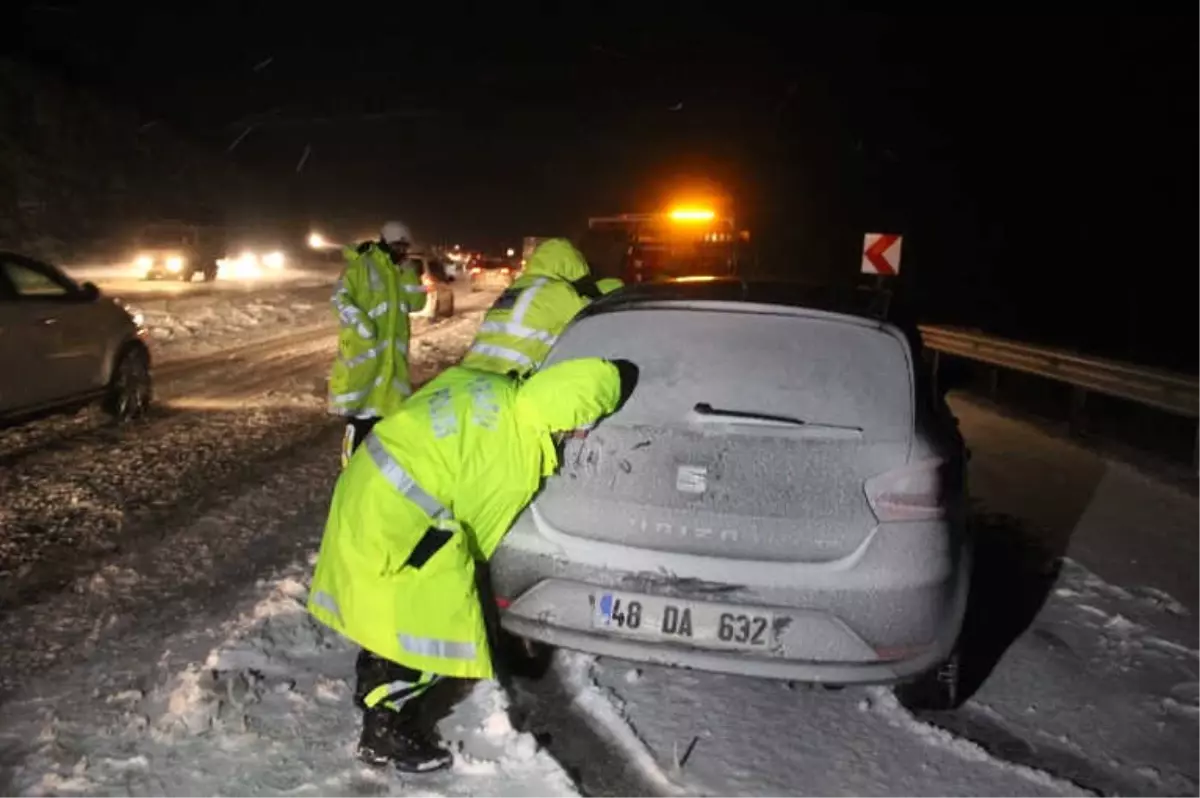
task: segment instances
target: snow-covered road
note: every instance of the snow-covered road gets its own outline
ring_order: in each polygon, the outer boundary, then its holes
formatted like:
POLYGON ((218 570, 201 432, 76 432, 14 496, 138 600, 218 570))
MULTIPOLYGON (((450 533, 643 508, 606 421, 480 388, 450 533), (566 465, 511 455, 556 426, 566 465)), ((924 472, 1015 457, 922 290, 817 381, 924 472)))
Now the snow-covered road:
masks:
MULTIPOLYGON (((334 329, 326 301, 323 321, 291 331, 272 326, 261 330, 257 339, 243 331, 236 345, 220 347, 229 337, 211 331, 203 339, 207 354, 192 354, 198 347, 161 347, 156 353, 156 404, 148 419, 127 427, 115 427, 94 409, 5 431, 0 446, 0 613, 0 693, 37 669, 55 649, 75 649, 79 623, 91 623, 91 617, 65 618, 54 629, 68 633, 61 639, 25 615, 42 610, 39 599, 52 597, 121 557, 172 539, 173 530, 190 524, 209 507, 235 497, 272 475, 281 463, 313 461, 336 465, 339 448, 337 426, 325 412, 325 375, 333 355, 334 329)), ((433 324, 423 319, 414 320, 414 378, 424 380, 458 358, 472 335, 486 297, 466 306, 464 315, 433 324)))
MULTIPOLYGON (((89 412, 3 433, 0 446, 0 734, 0 793, 37 794, 624 794, 1197 794, 1197 510, 1195 497, 962 397, 953 403, 973 452, 971 476, 981 551, 966 640, 968 677, 978 689, 960 712, 913 717, 883 689, 822 690, 792 684, 648 667, 563 653, 542 682, 516 680, 510 695, 491 682, 474 686, 440 726, 459 751, 451 772, 405 781, 358 765, 352 757, 358 719, 348 700, 353 652, 303 613, 303 598, 337 465, 339 429, 323 412, 323 377, 333 350, 325 284, 232 293, 218 305, 203 296, 165 300, 155 344, 160 407, 144 424, 117 430, 89 412)), ((423 379, 459 358, 490 296, 462 294, 456 319, 416 325, 415 372, 423 379)))
POLYGON ((205 282, 198 278, 186 283, 178 280, 143 280, 141 269, 130 265, 116 264, 86 264, 64 265, 64 270, 78 282, 93 282, 105 293, 127 299, 154 299, 211 296, 227 298, 267 290, 283 290, 332 282, 341 267, 341 263, 307 259, 299 261, 280 271, 266 271, 255 277, 222 273, 215 282, 205 282))
MULTIPOLYGON (((349 751, 357 719, 344 696, 354 653, 343 641, 312 624, 302 606, 303 588, 337 466, 341 428, 323 412, 323 376, 332 353, 332 327, 268 337, 205 355, 168 358, 158 367, 161 407, 147 422, 116 430, 90 412, 25 427, 3 437, 2 600, 0 607, 0 674, 4 690, 0 727, 0 794, 288 792, 306 782, 314 793, 381 794, 392 781, 356 763, 349 751), (313 755, 314 739, 331 741, 323 756, 313 755)), ((517 793, 571 792, 570 781, 552 758, 510 727, 502 691, 481 684, 446 721, 448 736, 465 741, 450 794, 517 793)), ((414 379, 423 380, 460 358, 491 295, 466 296, 460 316, 434 324, 420 319, 414 324, 414 379)))

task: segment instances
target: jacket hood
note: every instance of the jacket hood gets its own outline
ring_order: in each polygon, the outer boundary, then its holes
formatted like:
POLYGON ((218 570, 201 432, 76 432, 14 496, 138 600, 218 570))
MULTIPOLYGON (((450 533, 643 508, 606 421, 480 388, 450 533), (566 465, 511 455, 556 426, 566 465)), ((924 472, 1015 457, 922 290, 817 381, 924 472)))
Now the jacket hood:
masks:
POLYGON ((565 238, 552 238, 543 242, 536 247, 524 269, 525 274, 558 278, 568 281, 574 281, 589 275, 589 269, 585 257, 565 238))

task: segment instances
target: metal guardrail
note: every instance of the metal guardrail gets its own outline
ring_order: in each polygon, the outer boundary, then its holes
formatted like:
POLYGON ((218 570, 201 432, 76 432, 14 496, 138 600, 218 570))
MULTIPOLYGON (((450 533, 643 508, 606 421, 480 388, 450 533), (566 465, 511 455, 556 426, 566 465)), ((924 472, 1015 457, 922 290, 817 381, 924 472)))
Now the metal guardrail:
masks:
POLYGON ((1039 376, 1071 385, 1078 390, 1077 403, 1081 411, 1084 392, 1093 392, 1128 400, 1184 417, 1198 418, 1200 382, 1194 377, 1113 360, 1091 357, 1052 348, 1028 344, 961 329, 921 325, 920 330, 925 347, 938 355, 945 354, 1039 376))

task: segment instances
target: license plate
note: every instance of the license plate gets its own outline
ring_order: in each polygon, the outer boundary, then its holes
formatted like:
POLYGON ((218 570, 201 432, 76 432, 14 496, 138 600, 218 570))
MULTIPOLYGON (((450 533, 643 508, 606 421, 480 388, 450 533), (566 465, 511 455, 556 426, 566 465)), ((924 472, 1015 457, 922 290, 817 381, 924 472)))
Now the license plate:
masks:
POLYGON ((591 594, 593 628, 625 636, 733 649, 768 650, 775 644, 775 614, 757 608, 689 601, 612 591, 591 594))

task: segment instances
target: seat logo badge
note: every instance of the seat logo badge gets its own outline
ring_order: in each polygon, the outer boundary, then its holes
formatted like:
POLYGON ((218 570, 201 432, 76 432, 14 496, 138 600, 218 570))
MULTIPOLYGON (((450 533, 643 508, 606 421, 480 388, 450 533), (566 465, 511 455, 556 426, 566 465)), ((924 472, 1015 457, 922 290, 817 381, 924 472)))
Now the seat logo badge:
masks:
POLYGON ((684 465, 678 465, 676 480, 676 489, 682 493, 697 494, 704 494, 707 488, 707 470, 706 466, 684 465))

